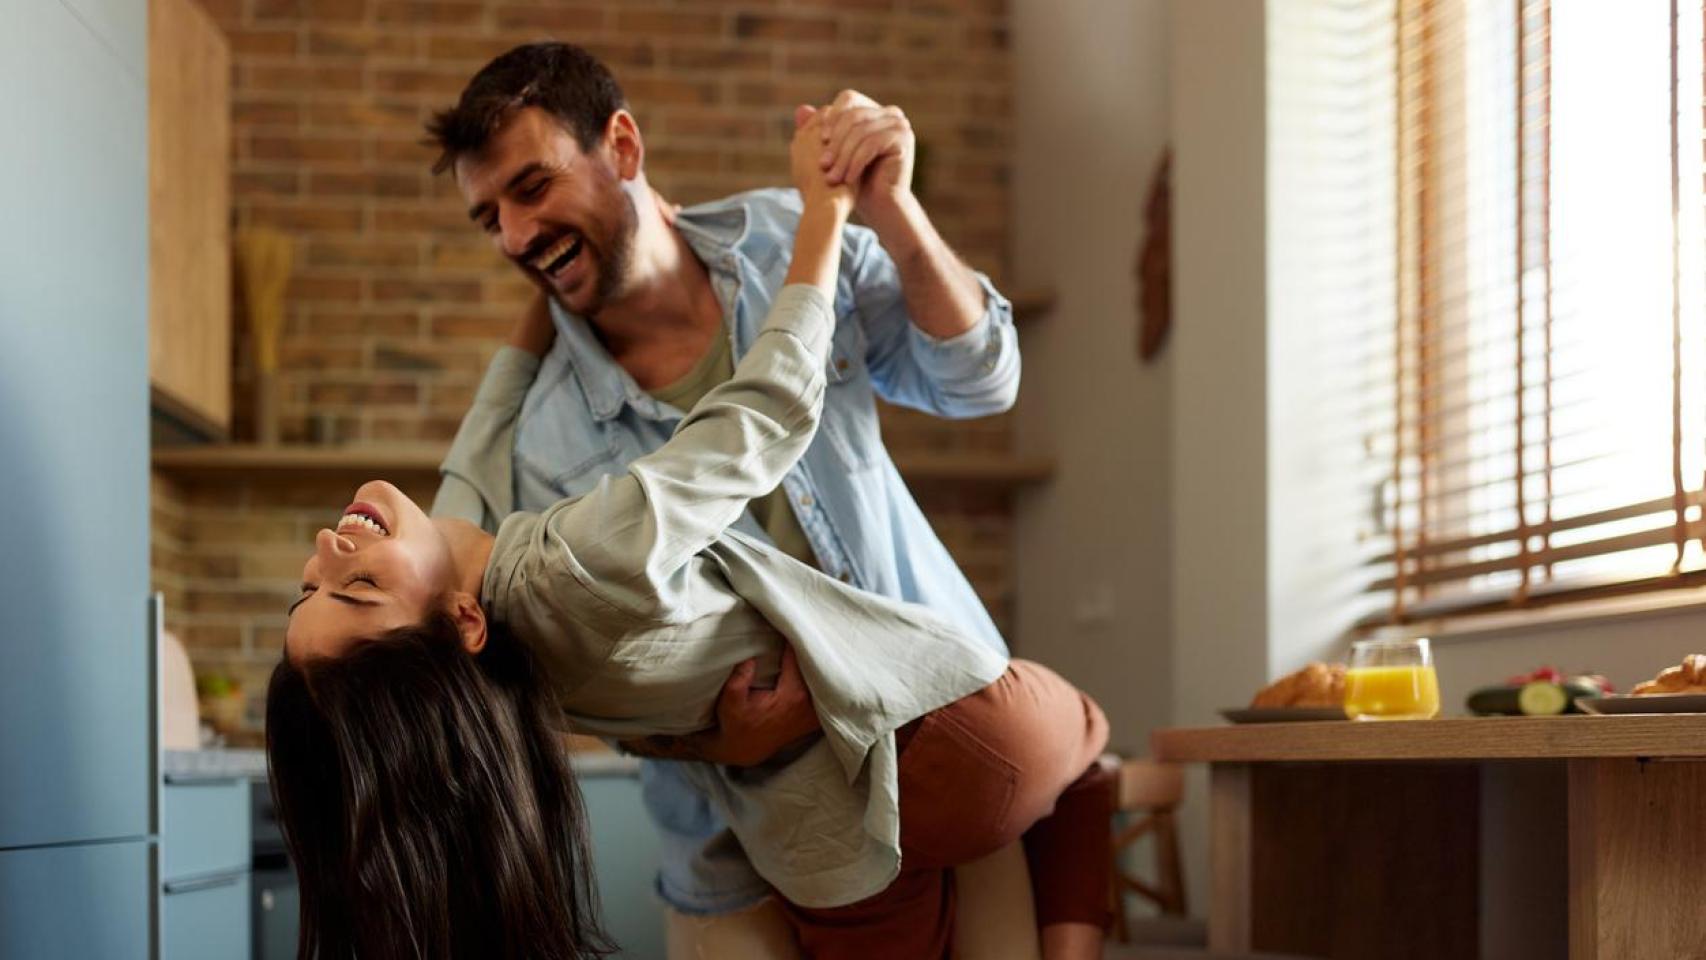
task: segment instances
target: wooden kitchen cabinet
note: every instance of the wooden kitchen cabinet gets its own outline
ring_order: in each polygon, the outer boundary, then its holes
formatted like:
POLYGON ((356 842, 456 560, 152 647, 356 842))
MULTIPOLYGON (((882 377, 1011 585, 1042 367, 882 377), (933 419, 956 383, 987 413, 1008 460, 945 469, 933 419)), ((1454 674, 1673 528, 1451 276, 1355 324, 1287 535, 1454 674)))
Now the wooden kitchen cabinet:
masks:
POLYGON ((213 437, 228 438, 231 418, 231 271, 229 154, 230 148, 230 53, 224 34, 195 0, 149 0, 149 61, 150 383, 154 407, 194 432, 213 437))

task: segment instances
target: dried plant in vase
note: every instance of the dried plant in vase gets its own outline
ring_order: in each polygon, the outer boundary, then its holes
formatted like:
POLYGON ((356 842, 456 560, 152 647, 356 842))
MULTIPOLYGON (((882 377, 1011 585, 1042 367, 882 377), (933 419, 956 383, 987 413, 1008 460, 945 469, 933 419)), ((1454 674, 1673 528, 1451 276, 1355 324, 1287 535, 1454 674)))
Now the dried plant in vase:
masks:
POLYGON ((273 446, 279 442, 278 340, 282 330, 285 292, 291 272, 294 252, 292 239, 279 231, 264 228, 241 230, 236 240, 238 270, 249 327, 255 352, 256 373, 255 390, 255 435, 259 443, 273 446))

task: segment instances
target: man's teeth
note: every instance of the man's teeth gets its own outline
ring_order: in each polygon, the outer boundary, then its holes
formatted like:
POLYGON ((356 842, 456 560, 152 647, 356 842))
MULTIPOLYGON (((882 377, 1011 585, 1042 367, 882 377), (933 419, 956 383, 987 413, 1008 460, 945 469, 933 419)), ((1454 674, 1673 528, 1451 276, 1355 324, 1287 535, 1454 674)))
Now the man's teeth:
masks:
POLYGON ((345 514, 340 520, 337 529, 341 531, 353 527, 359 526, 383 536, 388 534, 384 528, 367 516, 357 513, 345 514))
POLYGON ((549 248, 534 258, 531 262, 534 267, 541 272, 550 273, 550 267, 569 253, 579 242, 578 235, 571 233, 561 238, 549 248))

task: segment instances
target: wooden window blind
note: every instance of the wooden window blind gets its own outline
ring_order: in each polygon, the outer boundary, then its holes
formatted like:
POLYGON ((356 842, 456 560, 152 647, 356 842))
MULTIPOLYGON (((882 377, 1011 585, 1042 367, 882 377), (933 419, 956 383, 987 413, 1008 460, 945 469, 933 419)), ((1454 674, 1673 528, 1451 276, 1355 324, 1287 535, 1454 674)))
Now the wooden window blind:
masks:
POLYGON ((1547 0, 1395 0, 1396 328, 1390 335, 1392 382, 1377 394, 1391 410, 1369 418, 1364 450, 1386 477, 1373 508, 1378 549, 1368 564, 1369 591, 1389 600, 1363 627, 1706 583, 1706 145, 1706 86, 1702 2, 1556 3, 1547 0))

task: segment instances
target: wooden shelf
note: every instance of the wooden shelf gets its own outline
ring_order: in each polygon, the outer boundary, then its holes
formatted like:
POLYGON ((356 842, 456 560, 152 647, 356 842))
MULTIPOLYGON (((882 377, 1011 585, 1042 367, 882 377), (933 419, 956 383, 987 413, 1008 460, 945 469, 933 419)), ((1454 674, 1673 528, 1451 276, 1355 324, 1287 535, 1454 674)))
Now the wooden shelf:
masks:
MULTIPOLYGON (((377 445, 342 447, 299 445, 266 446, 235 444, 158 447, 153 451, 153 468, 172 477, 195 482, 236 482, 255 479, 284 480, 335 477, 366 479, 383 478, 398 482, 435 481, 446 447, 431 444, 377 445)), ((896 456, 896 465, 907 480, 922 483, 961 483, 1013 487, 1039 483, 1052 477, 1055 465, 1050 458, 988 454, 926 454, 896 456)))
POLYGON ((1012 306, 1015 323, 1024 323, 1042 318, 1052 312, 1055 306, 1056 298, 1052 290, 1038 288, 1019 290, 1008 296, 1012 306))

